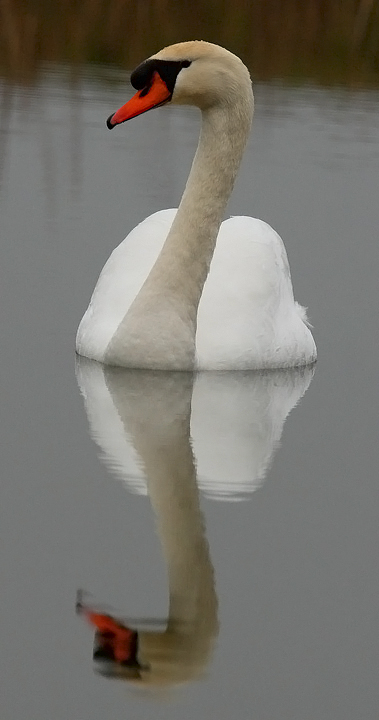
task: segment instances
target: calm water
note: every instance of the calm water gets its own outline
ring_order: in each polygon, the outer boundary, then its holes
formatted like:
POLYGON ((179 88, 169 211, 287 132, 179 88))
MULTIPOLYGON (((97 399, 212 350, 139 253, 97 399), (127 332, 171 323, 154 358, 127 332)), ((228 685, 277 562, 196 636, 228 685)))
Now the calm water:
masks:
POLYGON ((274 226, 286 241, 297 299, 308 306, 320 355, 315 374, 198 378, 107 372, 82 362, 75 370, 74 335, 99 271, 112 249, 138 221, 157 209, 177 205, 196 144, 198 121, 195 111, 164 108, 108 133, 104 119, 127 99, 128 90, 119 77, 85 76, 72 85, 59 70, 46 72, 39 86, 24 90, 2 86, 0 100, 0 158, 2 443, 1 558, 2 720, 158 718, 228 718, 270 720, 376 720, 378 711, 379 481, 377 361, 378 357, 378 94, 258 85, 254 129, 228 212, 260 216, 274 226), (77 588, 90 590, 90 602, 122 618, 139 630, 145 669, 134 683, 103 677, 92 668, 93 629, 74 613, 77 588))

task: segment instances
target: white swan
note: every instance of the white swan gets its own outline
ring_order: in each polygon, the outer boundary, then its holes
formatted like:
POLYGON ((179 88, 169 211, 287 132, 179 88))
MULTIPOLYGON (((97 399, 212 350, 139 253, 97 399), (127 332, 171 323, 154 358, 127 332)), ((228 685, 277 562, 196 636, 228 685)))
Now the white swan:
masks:
POLYGON ((278 234, 262 221, 247 217, 235 217, 221 223, 234 183, 250 130, 254 103, 249 73, 240 59, 221 47, 200 41, 177 44, 164 49, 141 64, 131 75, 131 81, 138 93, 107 120, 109 128, 167 102, 198 106, 202 113, 202 126, 198 148, 179 208, 156 213, 145 220, 114 250, 102 271, 87 310, 78 329, 76 347, 78 354, 111 365, 150 369, 185 370, 255 369, 295 367, 314 363, 317 349, 307 323, 305 310, 295 302, 285 248, 278 234))

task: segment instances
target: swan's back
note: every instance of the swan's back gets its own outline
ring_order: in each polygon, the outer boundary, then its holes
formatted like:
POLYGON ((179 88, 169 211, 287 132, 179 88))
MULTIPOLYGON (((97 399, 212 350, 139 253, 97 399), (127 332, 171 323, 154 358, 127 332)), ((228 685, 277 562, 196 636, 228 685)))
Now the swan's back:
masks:
POLYGON ((133 229, 129 234, 112 252, 102 270, 88 306, 79 326, 76 341, 76 349, 79 354, 103 363, 108 345, 148 276, 164 244, 176 213, 176 209, 168 209, 156 213, 148 217, 133 229))
MULTIPOLYGON (((208 277, 205 283, 198 310, 196 342, 197 368, 202 370, 282 368, 311 364, 316 358, 315 342, 306 324, 305 310, 294 301, 288 261, 282 240, 272 228, 262 221, 248 217, 236 217, 225 220, 221 225, 208 277)), ((155 213, 138 225, 112 253, 102 271, 92 296, 90 304, 79 326, 76 345, 78 353, 99 361, 104 361, 107 346, 141 289, 162 248, 177 210, 171 209, 155 213)))
POLYGON ((218 237, 209 275, 205 284, 199 307, 196 346, 199 369, 248 369, 281 368, 311 364, 316 358, 316 349, 312 335, 306 324, 306 312, 294 299, 289 266, 284 245, 278 234, 266 223, 258 219, 242 216, 230 218, 222 223, 218 237))

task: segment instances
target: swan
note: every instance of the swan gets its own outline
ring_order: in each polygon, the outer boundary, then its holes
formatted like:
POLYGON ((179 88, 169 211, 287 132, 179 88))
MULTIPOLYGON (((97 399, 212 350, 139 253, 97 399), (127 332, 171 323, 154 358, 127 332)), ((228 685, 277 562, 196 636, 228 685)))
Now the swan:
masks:
POLYGON ((309 365, 316 361, 316 348, 307 320, 305 309, 295 302, 286 250, 279 235, 263 221, 249 217, 234 217, 221 222, 235 181, 252 123, 254 102, 249 72, 240 59, 224 48, 204 41, 190 41, 169 46, 144 61, 131 73, 131 82, 137 93, 106 121, 110 129, 153 108, 166 104, 193 105, 201 109, 202 121, 199 143, 179 208, 157 212, 139 224, 111 254, 100 275, 87 310, 78 328, 76 346, 78 354, 108 365, 157 370, 222 370, 275 369, 309 365))

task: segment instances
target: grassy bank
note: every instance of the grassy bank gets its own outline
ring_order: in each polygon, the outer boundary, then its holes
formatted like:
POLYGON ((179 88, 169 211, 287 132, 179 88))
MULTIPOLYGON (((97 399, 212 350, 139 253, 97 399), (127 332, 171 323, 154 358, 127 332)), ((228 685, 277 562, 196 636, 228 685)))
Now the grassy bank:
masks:
POLYGON ((304 80, 328 84, 361 85, 379 85, 379 4, 376 0, 191 0, 61 0, 0 0, 0 73, 19 81, 32 81, 41 65, 49 61, 75 64, 86 63, 107 63, 129 68, 164 45, 187 39, 204 39, 224 45, 241 56, 257 79, 277 78, 297 82, 304 80))

